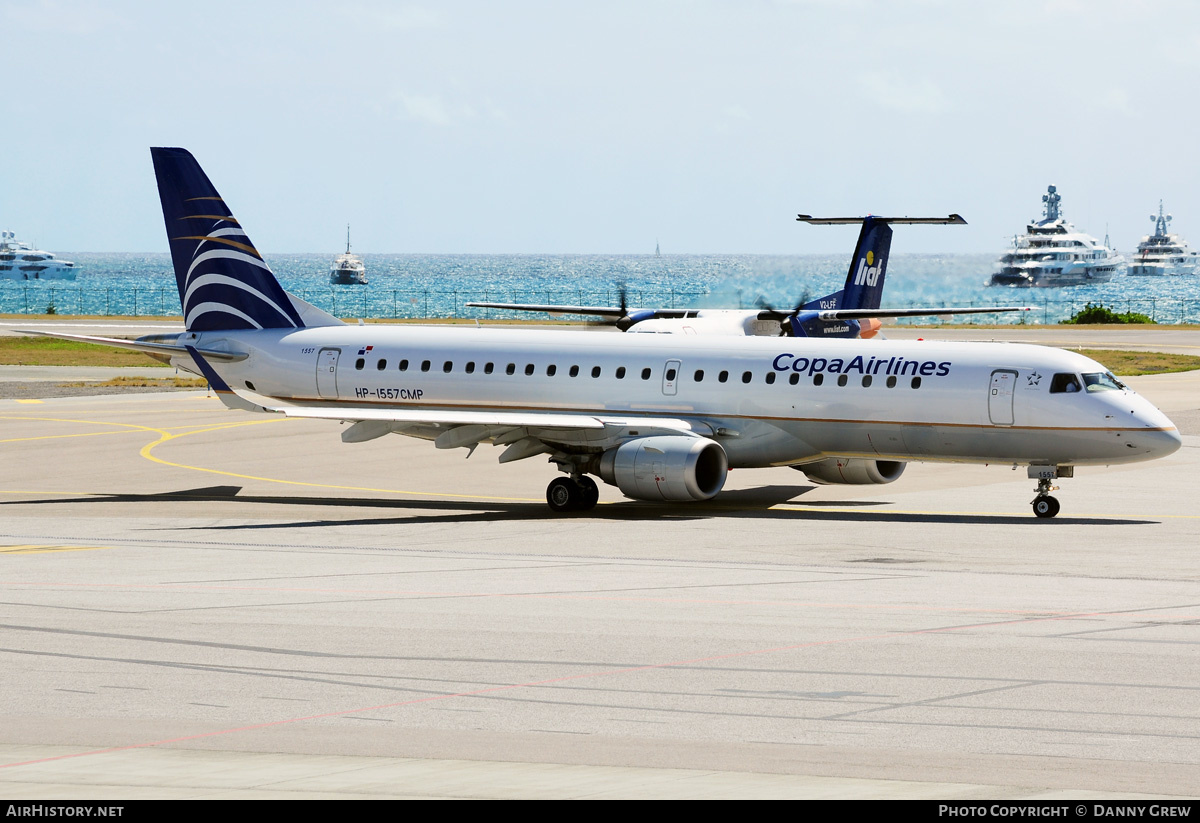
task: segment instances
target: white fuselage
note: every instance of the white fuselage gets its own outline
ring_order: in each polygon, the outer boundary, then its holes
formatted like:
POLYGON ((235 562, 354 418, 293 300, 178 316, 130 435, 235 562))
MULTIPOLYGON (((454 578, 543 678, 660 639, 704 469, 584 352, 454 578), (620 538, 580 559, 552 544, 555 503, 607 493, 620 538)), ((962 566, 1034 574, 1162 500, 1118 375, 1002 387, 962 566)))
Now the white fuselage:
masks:
MULTIPOLYGON (((680 418, 723 445, 731 467, 791 465, 834 455, 886 459, 1069 465, 1123 463, 1155 458, 1178 449, 1181 440, 1172 422, 1132 390, 1097 384, 1086 375, 1107 375, 1104 366, 1075 353, 1032 345, 700 336, 359 325, 277 330, 188 333, 178 339, 203 349, 247 352, 245 360, 218 364, 219 375, 237 391, 249 390, 284 404, 365 409, 514 411, 529 414, 620 415, 635 422, 623 432, 596 434, 564 433, 562 442, 601 450, 635 436, 637 418, 680 418), (1073 375, 1080 391, 1050 391, 1056 375, 1073 375)), ((409 426, 404 433, 433 439, 441 430, 409 426)), ((173 364, 192 371, 197 367, 185 357, 176 357, 173 364)))

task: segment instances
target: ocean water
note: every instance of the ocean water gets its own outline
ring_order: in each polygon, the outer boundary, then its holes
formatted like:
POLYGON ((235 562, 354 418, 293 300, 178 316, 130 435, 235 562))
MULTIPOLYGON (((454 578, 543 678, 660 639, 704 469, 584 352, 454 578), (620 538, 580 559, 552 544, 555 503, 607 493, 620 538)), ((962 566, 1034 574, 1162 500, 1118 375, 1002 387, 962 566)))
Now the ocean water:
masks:
MULTIPOLYGON (((629 307, 718 308, 790 307, 839 289, 844 282, 850 255, 411 255, 362 255, 370 282, 367 286, 331 286, 327 278, 333 254, 269 254, 266 258, 285 289, 338 316, 350 318, 466 318, 539 317, 464 307, 469 300, 619 306, 623 289, 629 307)), ((1056 289, 1016 289, 985 286, 994 265, 995 255, 895 255, 889 260, 883 306, 895 308, 958 306, 977 307, 1019 305, 1036 307, 1032 313, 958 316, 957 322, 1058 323, 1091 301, 1119 311, 1140 311, 1163 323, 1200 322, 1200 277, 1147 278, 1118 275, 1106 284, 1056 289)), ((180 315, 180 305, 168 254, 102 254, 65 252, 58 256, 75 261, 81 270, 75 282, 36 282, 0 281, 0 313, 123 316, 180 315)))

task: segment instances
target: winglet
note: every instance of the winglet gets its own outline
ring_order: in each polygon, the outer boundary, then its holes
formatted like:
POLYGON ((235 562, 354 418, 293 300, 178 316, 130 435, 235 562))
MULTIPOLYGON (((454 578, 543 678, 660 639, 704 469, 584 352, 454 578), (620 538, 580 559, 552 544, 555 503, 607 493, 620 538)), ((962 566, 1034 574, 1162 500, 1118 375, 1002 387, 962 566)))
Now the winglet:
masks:
POLYGON ((251 402, 237 394, 220 376, 204 358, 193 346, 184 344, 186 349, 199 368, 202 374, 223 404, 232 409, 260 412, 269 412, 273 410, 251 402))

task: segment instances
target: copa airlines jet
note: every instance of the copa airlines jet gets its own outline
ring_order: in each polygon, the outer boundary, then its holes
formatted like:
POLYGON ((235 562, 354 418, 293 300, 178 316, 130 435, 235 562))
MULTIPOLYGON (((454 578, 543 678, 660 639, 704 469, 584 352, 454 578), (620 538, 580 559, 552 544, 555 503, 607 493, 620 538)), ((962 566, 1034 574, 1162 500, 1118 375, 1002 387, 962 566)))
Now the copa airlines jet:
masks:
POLYGON ((748 310, 710 309, 661 309, 627 308, 623 303, 618 307, 480 302, 467 302, 466 306, 518 311, 582 315, 594 317, 623 331, 649 333, 746 335, 832 338, 873 338, 880 330, 884 319, 903 317, 1010 312, 1028 310, 1024 307, 947 307, 907 309, 880 309, 891 243, 891 224, 966 224, 958 213, 942 218, 883 217, 879 216, 818 218, 802 214, 796 220, 816 225, 862 224, 843 289, 787 310, 771 308, 748 310))
POLYGON ((228 407, 344 422, 343 442, 363 442, 392 432, 429 440, 438 448, 475 448, 482 442, 501 447, 500 463, 546 454, 565 475, 550 482, 546 499, 555 511, 587 510, 598 501, 595 475, 638 500, 685 502, 714 498, 733 467, 795 467, 817 483, 888 483, 899 477, 907 460, 1023 464, 1038 482, 1034 510, 1038 517, 1054 517, 1060 506, 1050 494, 1053 479, 1072 476, 1075 466, 1136 462, 1161 457, 1178 449, 1182 440, 1171 421, 1093 360, 1071 352, 1032 345, 764 337, 611 334, 553 331, 348 325, 284 291, 242 227, 191 155, 179 148, 154 148, 152 153, 187 331, 129 341, 74 337, 139 350, 206 377, 228 407))

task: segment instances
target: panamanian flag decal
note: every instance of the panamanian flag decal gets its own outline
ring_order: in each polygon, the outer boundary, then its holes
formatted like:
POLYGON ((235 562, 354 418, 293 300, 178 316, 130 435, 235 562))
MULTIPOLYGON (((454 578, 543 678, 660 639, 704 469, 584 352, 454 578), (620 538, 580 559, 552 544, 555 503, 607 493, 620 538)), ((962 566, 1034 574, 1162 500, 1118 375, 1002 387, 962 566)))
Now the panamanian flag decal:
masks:
POLYGON ((371 352, 374 346, 367 346, 358 351, 358 355, 361 356, 365 355, 371 352))

